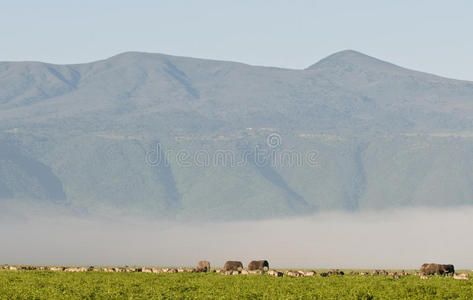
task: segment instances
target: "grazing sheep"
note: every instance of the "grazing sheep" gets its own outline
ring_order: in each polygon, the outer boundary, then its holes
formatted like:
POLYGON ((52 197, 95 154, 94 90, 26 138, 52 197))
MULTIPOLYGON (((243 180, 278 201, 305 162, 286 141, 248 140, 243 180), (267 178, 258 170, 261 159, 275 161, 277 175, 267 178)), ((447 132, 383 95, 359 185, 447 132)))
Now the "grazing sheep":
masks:
POLYGON ((469 280, 469 275, 465 273, 460 273, 462 274, 454 274, 453 277, 454 279, 463 280, 469 280))
POLYGON ((268 270, 267 274, 272 276, 279 277, 283 277, 283 273, 275 270, 268 270))
POLYGON ((344 272, 342 271, 337 270, 339 269, 332 269, 327 272, 329 276, 336 275, 344 275, 344 272))
POLYGON ((83 267, 69 267, 64 269, 65 272, 86 272, 87 270, 87 268, 83 267))
POLYGON ((381 272, 380 270, 380 275, 386 275, 384 276, 388 275, 388 272, 386 270, 382 270, 381 272))
POLYGON ((302 275, 297 271, 289 270, 285 273, 289 276, 294 277, 300 277, 304 275, 302 275))
POLYGON ((316 274, 316 272, 314 271, 298 271, 301 275, 306 277, 315 276, 316 274))

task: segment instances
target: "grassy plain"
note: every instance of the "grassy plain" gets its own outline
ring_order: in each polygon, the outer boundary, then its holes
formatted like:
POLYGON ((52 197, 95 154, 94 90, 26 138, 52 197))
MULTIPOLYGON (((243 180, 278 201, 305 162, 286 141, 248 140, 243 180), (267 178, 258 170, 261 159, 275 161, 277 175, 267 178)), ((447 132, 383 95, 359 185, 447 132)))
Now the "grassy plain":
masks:
POLYGON ((14 271, 0 270, 0 299, 196 299, 355 299, 473 299, 473 280, 455 280, 450 277, 439 277, 435 276, 428 280, 422 280, 417 276, 406 276, 399 279, 394 279, 388 276, 355 276, 349 275, 324 278, 318 277, 287 277, 277 278, 266 275, 246 275, 228 276, 212 273, 205 274, 201 273, 154 274, 146 273, 119 273, 89 272, 77 273, 42 271, 14 271))

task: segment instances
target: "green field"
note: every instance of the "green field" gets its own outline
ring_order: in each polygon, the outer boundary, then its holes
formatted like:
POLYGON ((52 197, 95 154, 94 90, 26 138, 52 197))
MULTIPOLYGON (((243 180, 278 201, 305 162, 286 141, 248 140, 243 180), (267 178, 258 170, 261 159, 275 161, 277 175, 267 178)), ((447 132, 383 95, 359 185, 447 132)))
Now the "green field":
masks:
POLYGON ((450 277, 433 277, 429 280, 422 280, 415 276, 408 276, 396 279, 386 276, 335 276, 326 278, 316 277, 301 277, 297 278, 287 277, 277 278, 266 275, 246 275, 228 276, 212 273, 207 274, 201 273, 154 274, 146 273, 115 273, 93 272, 75 273, 43 271, 10 271, 0 270, 0 299, 103 299, 107 298, 130 299, 173 299, 177 298, 258 299, 473 299, 473 280, 455 280, 450 277))

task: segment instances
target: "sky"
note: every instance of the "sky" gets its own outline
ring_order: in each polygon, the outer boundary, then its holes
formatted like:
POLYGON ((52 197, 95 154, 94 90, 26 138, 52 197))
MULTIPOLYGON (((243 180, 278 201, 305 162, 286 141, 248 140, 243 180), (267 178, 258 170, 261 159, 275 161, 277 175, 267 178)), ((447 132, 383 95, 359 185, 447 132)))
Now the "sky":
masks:
POLYGON ((32 60, 63 64, 88 62, 106 58, 127 51, 138 51, 243 62, 247 64, 302 69, 335 52, 347 49, 352 49, 409 68, 448 77, 473 81, 473 38, 471 38, 473 26, 473 0, 438 1, 434 0, 408 0, 386 1, 381 0, 331 1, 265 1, 243 0, 238 1, 216 0, 184 1, 173 0, 135 1, 110 0, 96 1, 25 0, 7 1, 0 1, 0 61, 15 61, 32 60))

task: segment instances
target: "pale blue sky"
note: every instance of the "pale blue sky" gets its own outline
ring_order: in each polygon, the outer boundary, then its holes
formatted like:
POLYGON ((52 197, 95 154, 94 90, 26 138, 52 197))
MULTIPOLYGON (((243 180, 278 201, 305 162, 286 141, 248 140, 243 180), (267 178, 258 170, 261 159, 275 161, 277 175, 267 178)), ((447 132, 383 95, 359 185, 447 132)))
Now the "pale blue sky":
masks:
POLYGON ((86 62, 106 58, 124 51, 139 51, 236 61, 257 65, 276 66, 301 69, 336 51, 353 49, 410 68, 429 72, 448 77, 473 80, 473 1, 400 0, 386 1, 380 0, 332 1, 264 1, 250 0, 228 1, 223 0, 177 1, 120 1, 94 1, 84 0, 78 1, 50 0, 34 1, 16 0, 12 1, 0 1, 0 61, 37 60, 58 63, 86 62))

